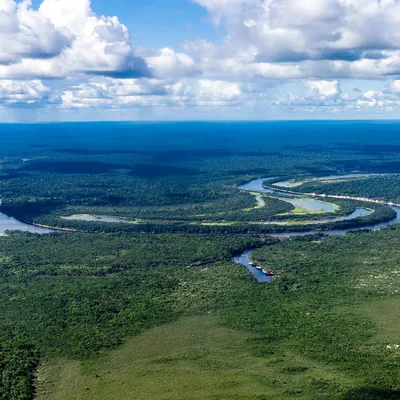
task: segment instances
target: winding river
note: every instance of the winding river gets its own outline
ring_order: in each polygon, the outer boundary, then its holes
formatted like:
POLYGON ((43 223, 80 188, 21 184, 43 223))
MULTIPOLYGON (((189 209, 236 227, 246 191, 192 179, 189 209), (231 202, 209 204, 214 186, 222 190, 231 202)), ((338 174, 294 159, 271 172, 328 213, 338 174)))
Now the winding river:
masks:
MULTIPOLYGON (((297 206, 310 210, 328 212, 334 211, 333 206, 329 203, 312 198, 307 197, 307 194, 298 193, 298 194, 287 193, 278 189, 264 188, 263 183, 277 178, 259 178, 238 187, 237 189, 259 194, 256 199, 258 207, 264 207, 263 194, 268 194, 297 206)), ((39 234, 45 234, 57 232, 57 230, 27 224, 7 215, 0 213, 0 236, 4 235, 6 231, 21 231, 39 234)), ((251 263, 251 254, 256 249, 249 249, 233 259, 235 263, 245 266, 255 277, 260 282, 271 282, 274 276, 265 272, 251 263)), ((327 235, 342 235, 349 231, 366 230, 376 230, 388 227, 392 225, 400 223, 400 207, 387 205, 397 212, 397 216, 393 220, 359 228, 337 229, 333 229, 326 231, 322 231, 327 235)), ((336 222, 343 221, 369 215, 372 211, 362 208, 358 208, 353 214, 336 218, 322 220, 313 222, 314 226, 325 222, 336 222)), ((269 233, 268 236, 283 238, 305 236, 322 232, 317 229, 303 232, 269 233)), ((286 187, 288 182, 293 182, 291 181, 280 182, 280 187, 286 187)), ((350 175, 345 176, 336 176, 333 178, 341 178, 350 177, 350 175)), ((284 224, 284 222, 273 222, 270 224, 284 224)), ((357 177, 357 175, 351 175, 351 177, 357 177)), ((311 224, 306 222, 305 224, 311 224)))
MULTIPOLYGON (((302 193, 292 194, 269 188, 264 188, 263 183, 277 178, 259 178, 238 187, 239 190, 248 191, 254 193, 275 195, 273 196, 293 204, 289 197, 299 199, 297 205, 310 209, 324 209, 323 205, 328 203, 313 199, 307 198, 307 195, 302 193), (308 203, 309 201, 315 202, 311 208, 308 203)), ((305 232, 269 233, 268 236, 280 238, 285 238, 305 236, 319 233, 323 233, 330 236, 344 234, 350 231, 365 230, 378 230, 400 223, 400 207, 387 205, 397 212, 397 216, 393 220, 358 228, 338 229, 334 229, 322 232, 317 230, 313 230, 305 232)), ((255 249, 249 249, 233 259, 235 263, 245 266, 254 275, 258 282, 271 282, 273 278, 272 274, 265 273, 261 270, 251 263, 251 255, 255 249)), ((316 224, 327 222, 338 222, 356 218, 361 216, 365 216, 371 213, 369 210, 358 208, 355 213, 348 216, 340 217, 328 220, 320 221, 316 221, 316 224)), ((356 177, 359 175, 346 175, 344 176, 335 176, 335 178, 356 177)), ((279 187, 287 187, 282 185, 279 187)))

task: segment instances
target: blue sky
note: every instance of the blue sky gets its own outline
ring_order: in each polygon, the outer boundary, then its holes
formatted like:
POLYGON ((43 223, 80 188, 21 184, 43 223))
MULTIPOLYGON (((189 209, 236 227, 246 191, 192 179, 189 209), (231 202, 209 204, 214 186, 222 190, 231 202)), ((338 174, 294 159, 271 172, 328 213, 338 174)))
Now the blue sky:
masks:
POLYGON ((400 0, 323 0, 315 1, 291 0, 42 0, 0 0, 0 121, 140 120, 241 119, 325 119, 398 118, 400 109, 400 0))
MULTIPOLYGON (((132 37, 132 44, 135 46, 139 44, 143 46, 156 48, 169 47, 178 48, 179 44, 182 40, 186 40, 205 39, 213 41, 217 41, 223 37, 224 29, 213 24, 205 8, 189 0, 91 0, 92 9, 98 14, 112 16, 117 15, 122 23, 126 25, 131 33, 132 37)), ((43 0, 33 0, 32 3, 35 8, 39 7, 43 0)))
POLYGON ((92 5, 100 13, 107 15, 115 14, 121 16, 121 20, 129 29, 132 34, 133 44, 156 48, 169 47, 178 48, 179 44, 182 40, 194 40, 200 38, 204 38, 212 41, 217 40, 223 36, 219 31, 223 31, 223 29, 219 29, 212 24, 206 10, 199 5, 187 0, 154 0, 130 2, 123 0, 106 1, 102 0, 93 0, 92 5))

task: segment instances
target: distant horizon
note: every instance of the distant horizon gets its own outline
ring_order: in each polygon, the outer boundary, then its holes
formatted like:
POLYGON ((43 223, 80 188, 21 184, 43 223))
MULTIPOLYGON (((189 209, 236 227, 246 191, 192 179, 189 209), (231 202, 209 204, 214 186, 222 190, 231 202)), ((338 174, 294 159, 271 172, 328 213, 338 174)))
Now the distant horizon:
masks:
POLYGON ((386 122, 400 122, 400 118, 396 119, 392 118, 384 118, 376 119, 372 118, 368 119, 364 118, 362 119, 289 119, 253 120, 228 120, 230 119, 222 120, 83 120, 61 121, 53 121, 11 122, 0 122, 0 126, 3 125, 38 125, 61 124, 89 124, 96 123, 100 124, 104 123, 111 124, 115 123, 140 124, 140 123, 151 124, 197 123, 201 124, 212 123, 266 123, 289 122, 333 122, 369 122, 373 123, 386 122))

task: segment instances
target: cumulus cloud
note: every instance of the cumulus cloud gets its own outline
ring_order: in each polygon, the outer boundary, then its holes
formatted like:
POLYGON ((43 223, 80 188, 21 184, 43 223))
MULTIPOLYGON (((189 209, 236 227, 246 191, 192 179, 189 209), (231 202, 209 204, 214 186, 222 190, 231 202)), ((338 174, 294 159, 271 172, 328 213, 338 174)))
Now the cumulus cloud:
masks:
POLYGON ((198 65, 196 65, 192 57, 184 53, 179 53, 169 48, 164 48, 158 51, 144 51, 137 53, 142 55, 155 75, 160 78, 174 79, 198 75, 201 72, 198 65))
POLYGON ((83 109, 104 108, 113 109, 143 107, 217 108, 250 106, 298 110, 333 110, 392 109, 399 106, 400 82, 396 79, 400 74, 400 0, 192 0, 207 9, 214 23, 223 26, 226 36, 217 43, 212 43, 203 39, 182 42, 179 50, 166 47, 159 49, 132 48, 130 33, 117 17, 96 15, 89 0, 43 0, 38 8, 33 7, 30 0, 0 0, 0 106, 43 106, 55 103, 66 109, 83 109), (340 82, 350 78, 395 79, 384 88, 375 84, 368 91, 366 81, 360 86, 356 82, 347 93, 340 82), (274 97, 270 97, 270 89, 286 82, 296 82, 300 90, 281 92, 276 88, 274 97), (48 78, 64 80, 56 84, 45 83, 48 78))
POLYGON ((30 0, 24 0, 18 3, 13 0, 0 0, 0 78, 61 78, 80 73, 127 77, 148 76, 149 72, 145 61, 133 54, 128 29, 115 17, 97 16, 90 7, 90 0, 43 0, 38 10, 33 8, 30 0))
POLYGON ((304 90, 309 92, 305 95, 294 93, 290 93, 280 98, 274 105, 297 112, 318 112, 322 111, 333 112, 337 112, 347 110, 358 112, 359 111, 383 111, 385 112, 398 110, 400 106, 400 81, 396 80, 387 84, 386 90, 368 90, 362 91, 359 89, 351 91, 357 93, 356 96, 341 90, 340 82, 336 81, 310 81, 304 82, 304 90))
POLYGON ((341 93, 340 85, 338 81, 327 81, 323 80, 321 81, 311 81, 307 82, 308 87, 314 92, 315 97, 321 101, 336 101, 339 97, 341 93))
POLYGON ((283 106, 312 106, 316 107, 329 106, 336 106, 342 104, 343 99, 348 95, 342 93, 339 81, 333 81, 322 80, 318 81, 309 81, 305 82, 305 88, 308 93, 304 96, 291 93, 279 100, 276 104, 283 106))
MULTIPOLYGON (((225 60, 240 60, 241 67, 236 69, 241 73, 245 72, 268 78, 340 78, 353 76, 358 77, 377 77, 400 73, 400 57, 398 49, 400 48, 400 0, 321 0, 315 1, 293 0, 194 0, 207 9, 215 22, 224 26, 228 33, 218 52, 225 60)), ((192 46, 193 55, 199 52, 206 59, 215 50, 201 42, 201 46, 192 46)))
POLYGON ((25 57, 39 59, 51 58, 59 55, 66 46, 69 46, 72 40, 72 34, 66 30, 58 30, 48 18, 38 12, 31 9, 30 5, 27 1, 17 4, 12 0, 0 0, 0 64, 5 65, 15 64, 25 57))
POLYGON ((400 80, 394 80, 396 81, 392 81, 388 86, 389 90, 394 93, 400 95, 400 80))
POLYGON ((387 89, 382 91, 373 90, 369 90, 365 92, 356 99, 355 106, 358 109, 365 109, 387 111, 398 109, 400 105, 400 80, 396 80, 391 82, 387 85, 387 89))
POLYGON ((260 112, 269 109, 301 113, 308 112, 314 112, 369 111, 392 111, 400 108, 400 81, 391 81, 383 91, 372 90, 356 91, 350 89, 348 93, 342 89, 340 81, 336 80, 316 80, 304 81, 297 93, 291 92, 274 101, 268 94, 269 88, 261 85, 230 81, 189 78, 182 79, 176 82, 172 82, 156 79, 131 79, 91 78, 90 81, 72 86, 60 94, 61 107, 65 109, 120 109, 150 107, 156 109, 162 108, 191 109, 223 109, 235 107, 239 110, 243 107, 255 107, 260 112))
POLYGON ((67 108, 121 108, 131 106, 141 106, 155 104, 158 99, 166 94, 165 86, 159 81, 150 79, 126 79, 98 78, 93 79, 89 82, 72 86, 61 94, 62 107, 67 108))
POLYGON ((203 79, 195 81, 190 81, 186 80, 167 87, 167 90, 172 100, 178 104, 206 107, 213 106, 220 106, 224 107, 229 106, 239 105, 242 98, 242 90, 240 84, 236 82, 232 82, 216 80, 206 80, 203 79))
POLYGON ((52 103, 58 102, 57 96, 52 95, 51 90, 39 80, 24 81, 6 80, 0 80, 0 105, 12 107, 25 106, 41 106, 52 103))
POLYGON ((64 92, 61 96, 63 108, 95 108, 99 107, 112 108, 141 107, 213 107, 217 106, 222 107, 236 106, 240 104, 242 93, 240 84, 233 82, 187 79, 171 84, 166 83, 160 80, 148 79, 126 79, 118 80, 110 78, 106 79, 92 79, 91 82, 74 86, 64 92))

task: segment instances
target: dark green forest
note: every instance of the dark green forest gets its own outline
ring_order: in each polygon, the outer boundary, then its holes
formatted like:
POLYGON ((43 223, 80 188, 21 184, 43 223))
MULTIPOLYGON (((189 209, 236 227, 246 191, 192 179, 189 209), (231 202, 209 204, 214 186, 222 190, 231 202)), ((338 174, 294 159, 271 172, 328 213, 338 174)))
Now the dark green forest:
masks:
MULTIPOLYGON (((298 377, 299 384, 291 387, 284 378, 268 377, 268 384, 280 388, 287 398, 355 400, 395 399, 400 397, 399 355, 394 336, 379 336, 379 305, 384 301, 398 308, 399 292, 400 229, 395 225, 377 232, 360 231, 334 237, 324 236, 329 230, 367 228, 376 223, 393 220, 397 213, 388 206, 360 201, 331 199, 335 212, 300 210, 276 196, 256 194, 239 190, 239 185, 260 177, 297 180, 348 173, 380 173, 386 175, 334 182, 309 181, 293 189, 298 191, 368 197, 394 202, 400 201, 398 124, 372 128, 367 124, 359 126, 364 138, 350 136, 347 125, 339 129, 326 127, 322 138, 319 126, 309 129, 301 124, 301 138, 295 125, 285 124, 290 136, 281 135, 281 125, 255 125, 245 139, 240 127, 224 124, 197 130, 190 124, 168 126, 168 132, 155 132, 147 125, 112 124, 105 129, 95 124, 89 129, 83 125, 20 126, 1 130, 0 181, 1 213, 27 223, 67 230, 43 235, 10 231, 0 238, 0 400, 30 400, 36 397, 38 367, 54 360, 97 360, 128 340, 154 327, 170 323, 186 316, 214 315, 221 325, 250 335, 244 346, 246 351, 279 369, 280 377, 298 377), (244 266, 233 264, 232 258, 248 249, 256 249, 252 256, 261 266, 277 273, 271 284, 259 284, 244 266), (316 227, 305 223, 351 215, 358 207, 370 210, 370 215, 338 222, 323 222, 316 227), (85 221, 62 218, 85 214, 115 218, 120 222, 85 221), (312 231, 314 235, 283 240, 270 237, 269 233, 305 232, 312 231), (309 360, 326 372, 323 376, 309 367, 303 360, 309 360), (290 222, 286 225, 268 225, 270 221, 290 222)), ((389 315, 385 322, 392 333, 395 318, 389 315)))

